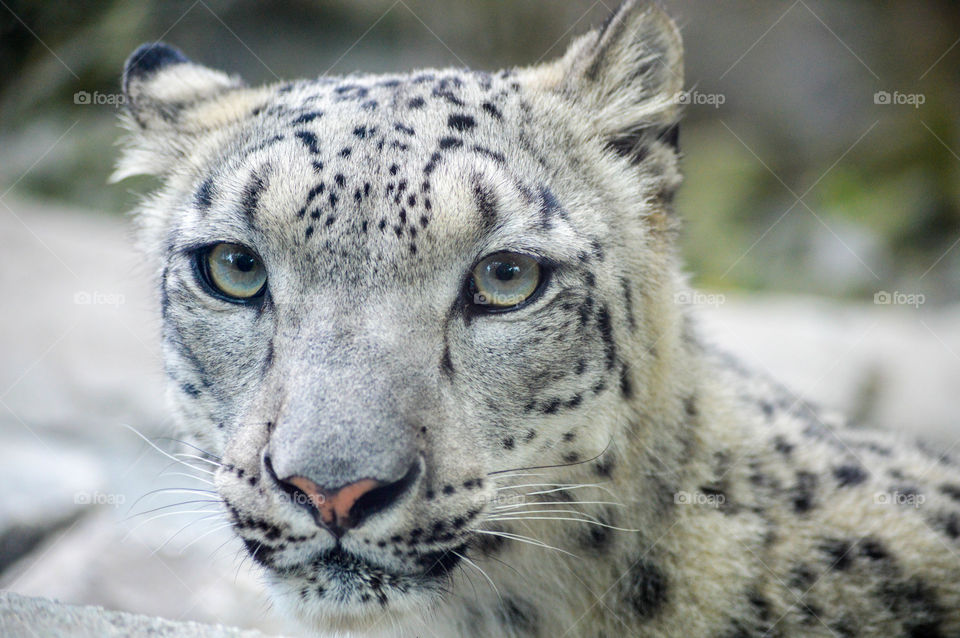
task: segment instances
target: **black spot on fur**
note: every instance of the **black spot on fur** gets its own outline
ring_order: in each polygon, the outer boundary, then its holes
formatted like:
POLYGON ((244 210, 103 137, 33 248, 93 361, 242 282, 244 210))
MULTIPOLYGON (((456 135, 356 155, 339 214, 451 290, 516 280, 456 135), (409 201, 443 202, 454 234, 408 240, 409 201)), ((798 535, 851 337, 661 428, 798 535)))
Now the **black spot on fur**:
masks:
POLYGON ((497 202, 495 196, 491 190, 478 183, 474 188, 474 194, 477 208, 481 215, 483 226, 488 230, 493 229, 497 223, 497 202))
POLYGON ((202 211, 208 210, 212 203, 213 192, 212 194, 213 178, 208 178, 202 182, 195 195, 195 203, 198 209, 202 211))
POLYGON ((796 475, 796 483, 791 492, 794 509, 799 513, 803 513, 807 512, 813 508, 815 504, 815 493, 818 482, 818 478, 816 474, 806 471, 799 471, 796 475))
POLYGON ((319 195, 323 193, 325 189, 325 185, 322 181, 321 183, 313 187, 308 193, 306 203, 308 205, 319 195))
POLYGON ((434 171, 442 156, 439 152, 434 152, 429 159, 427 163, 424 167, 425 174, 430 175, 434 171))
POLYGON ((439 148, 442 150, 446 150, 452 148, 458 148, 463 146, 463 140, 459 138, 447 136, 440 139, 439 144, 439 148))
POLYGON ((458 114, 451 114, 448 118, 448 126, 458 131, 466 131, 472 129, 475 125, 475 121, 473 117, 465 114, 460 113, 458 114))
POLYGON ((480 155, 487 157, 499 164, 505 163, 505 158, 503 154, 498 152, 493 151, 481 145, 473 145, 472 150, 480 155))
POLYGON ((794 445, 785 440, 783 437, 778 435, 774 439, 774 449, 785 457, 789 457, 794 449, 794 445))
POLYGON ((417 96, 409 100, 408 105, 409 108, 418 109, 422 108, 425 104, 425 100, 421 97, 417 96))
POLYGON ((444 374, 448 377, 452 377, 455 372, 451 357, 449 345, 445 344, 444 350, 441 361, 441 367, 444 374))
POLYGON ((250 180, 244 189, 241 204, 243 212, 248 219, 253 220, 256 215, 260 197, 265 187, 265 183, 262 177, 255 172, 251 176, 250 180))
POLYGON ((633 394, 632 382, 630 376, 630 371, 627 363, 623 363, 621 367, 620 376, 620 387, 622 396, 626 399, 630 399, 633 394))
POLYGON ((296 131, 294 134, 307 148, 312 154, 319 154, 320 150, 318 145, 318 141, 315 135, 308 131, 296 131))
POLYGON ((515 441, 513 437, 505 437, 501 442, 504 448, 509 450, 515 448, 515 441))
POLYGON ((489 114, 493 117, 498 120, 502 119, 502 113, 496 106, 489 102, 484 102, 481 106, 483 110, 489 114))
POLYGON ((656 615, 665 603, 668 595, 668 582, 666 574, 657 566, 645 558, 641 558, 630 569, 623 581, 626 586, 624 594, 625 601, 638 617, 648 619, 656 615))
POLYGON ((322 116, 324 114, 319 111, 314 111, 312 112, 304 113, 300 115, 290 123, 293 125, 303 124, 308 123, 322 116))
POLYGON ((409 136, 415 135, 415 130, 412 128, 401 123, 395 123, 394 127, 396 131, 401 132, 409 136))
POLYGON ((939 489, 943 494, 956 501, 960 502, 960 485, 952 484, 944 484, 939 487, 939 489))
POLYGON ((883 543, 875 538, 867 537, 862 540, 859 544, 860 551, 862 555, 873 561, 882 560, 889 558, 889 553, 883 543))
POLYGON ((540 196, 541 200, 540 211, 541 225, 545 228, 550 228, 556 216, 563 216, 564 212, 552 191, 544 185, 540 189, 540 196))
POLYGON ((852 547, 852 543, 848 541, 836 539, 828 539, 821 544, 820 548, 826 555, 829 568, 839 571, 847 570, 851 566, 853 557, 851 553, 852 547))
POLYGON ((605 347, 606 368, 609 370, 614 367, 616 356, 616 346, 614 341, 612 327, 609 312, 606 306, 602 306, 597 316, 597 325, 605 347))
POLYGON ((837 480, 840 487, 846 487, 855 486, 861 484, 867 480, 868 476, 865 470, 860 466, 856 464, 846 464, 834 468, 833 473, 837 480))
POLYGON ((181 390, 190 397, 195 398, 199 396, 201 392, 193 384, 189 383, 184 383, 180 385, 181 390))

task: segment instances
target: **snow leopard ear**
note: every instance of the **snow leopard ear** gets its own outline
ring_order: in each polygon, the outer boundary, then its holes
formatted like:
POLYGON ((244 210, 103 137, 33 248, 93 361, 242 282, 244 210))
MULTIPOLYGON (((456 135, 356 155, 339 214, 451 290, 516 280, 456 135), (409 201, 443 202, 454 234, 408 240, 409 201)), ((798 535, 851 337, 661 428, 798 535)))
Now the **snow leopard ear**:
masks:
POLYGON ((584 117, 592 120, 597 134, 618 153, 638 162, 642 160, 651 140, 658 139, 676 147, 677 141, 678 98, 683 87, 683 48, 680 34, 674 22, 654 0, 626 0, 609 17, 601 27, 575 40, 562 58, 552 64, 534 70, 542 85, 568 96, 582 109, 584 117))
POLYGON ((143 44, 129 56, 125 64, 122 81, 125 106, 124 124, 131 134, 128 138, 126 151, 111 179, 115 181, 136 174, 164 174, 174 163, 194 148, 199 137, 208 132, 236 121, 249 114, 257 97, 257 91, 245 89, 240 79, 192 62, 175 48, 163 43, 143 44))

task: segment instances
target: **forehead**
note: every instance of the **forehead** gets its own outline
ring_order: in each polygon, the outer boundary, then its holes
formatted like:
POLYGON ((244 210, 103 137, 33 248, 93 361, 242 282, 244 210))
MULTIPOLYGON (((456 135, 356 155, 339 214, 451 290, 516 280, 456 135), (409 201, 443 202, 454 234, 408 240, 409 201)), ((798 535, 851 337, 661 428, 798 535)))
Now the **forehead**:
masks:
POLYGON ((296 248, 301 257, 313 260, 336 255, 340 261, 416 261, 474 242, 492 230, 522 232, 538 223, 523 213, 557 205, 538 177, 542 168, 520 143, 529 138, 530 107, 513 75, 448 70, 423 72, 404 76, 368 76, 298 82, 279 86, 251 114, 242 132, 220 155, 217 176, 203 176, 194 197, 198 209, 206 209, 207 218, 245 226, 275 250, 296 248))

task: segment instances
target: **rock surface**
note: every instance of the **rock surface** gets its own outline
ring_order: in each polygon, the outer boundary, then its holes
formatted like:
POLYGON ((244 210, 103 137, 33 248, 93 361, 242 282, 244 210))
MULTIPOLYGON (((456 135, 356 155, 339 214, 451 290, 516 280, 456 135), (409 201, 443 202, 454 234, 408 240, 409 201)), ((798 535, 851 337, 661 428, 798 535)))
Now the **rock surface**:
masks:
POLYGON ((265 634, 255 630, 246 630, 218 625, 206 625, 194 622, 180 622, 141 615, 106 610, 100 607, 67 605, 46 599, 25 597, 11 592, 2 592, 0 596, 0 634, 6 638, 58 638, 62 637, 79 638, 104 638, 138 636, 150 636, 158 638, 190 636, 196 638, 265 638, 265 634))

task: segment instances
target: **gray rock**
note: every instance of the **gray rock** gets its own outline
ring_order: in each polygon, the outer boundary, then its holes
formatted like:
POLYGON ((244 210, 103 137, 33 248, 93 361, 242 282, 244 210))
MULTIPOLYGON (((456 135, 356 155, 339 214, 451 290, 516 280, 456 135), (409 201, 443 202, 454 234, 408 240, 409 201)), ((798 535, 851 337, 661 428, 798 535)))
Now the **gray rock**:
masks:
POLYGON ((0 597, 0 634, 6 638, 57 638, 61 637, 80 638, 104 638, 133 636, 215 638, 263 638, 267 635, 254 630, 246 630, 218 625, 207 625, 194 622, 179 622, 147 616, 105 610, 100 607, 67 605, 47 599, 26 597, 10 592, 1 592, 0 597))

